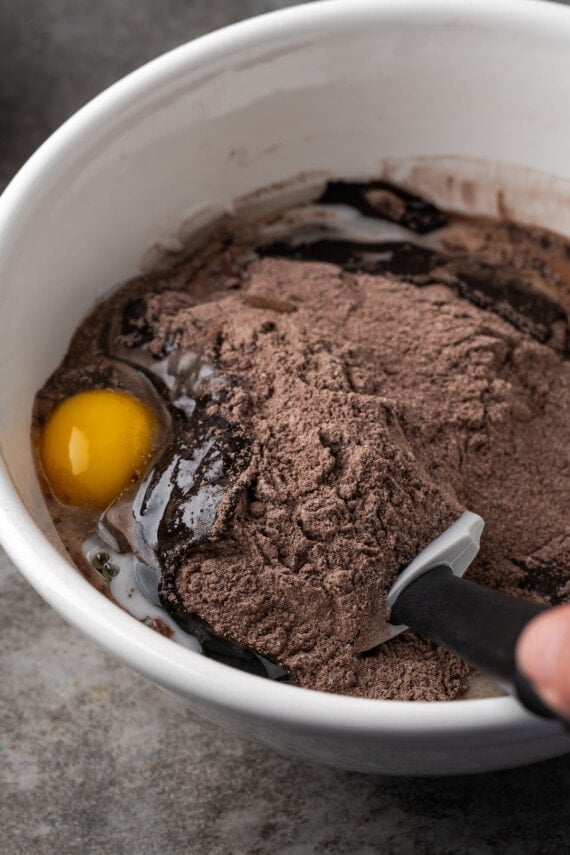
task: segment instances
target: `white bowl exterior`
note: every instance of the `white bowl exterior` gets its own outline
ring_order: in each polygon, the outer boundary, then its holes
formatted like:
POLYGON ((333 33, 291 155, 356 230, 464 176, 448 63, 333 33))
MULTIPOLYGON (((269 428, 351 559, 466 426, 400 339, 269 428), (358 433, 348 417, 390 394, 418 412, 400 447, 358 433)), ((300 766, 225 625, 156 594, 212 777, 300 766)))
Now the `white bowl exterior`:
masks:
MULTIPOLYGON (((234 198, 302 173, 360 177, 378 174, 389 159, 428 157, 500 162, 543 172, 541 187, 548 187, 553 175, 561 188, 570 180, 570 112, 564 106, 570 104, 570 12, 541 2, 451 2, 335 0, 280 12, 213 34, 168 54, 122 81, 79 112, 34 155, 0 199, 0 445, 4 465, 0 483, 0 531, 6 550, 45 599, 94 640, 208 717, 278 748, 345 768, 396 774, 446 774, 511 766, 566 752, 570 744, 558 727, 527 715, 510 698, 437 704, 412 704, 345 698, 278 685, 235 672, 178 646, 141 625, 95 591, 68 562, 53 533, 34 474, 28 435, 33 395, 59 361, 78 322, 113 284, 135 273, 147 249, 159 238, 169 238, 193 211, 229 207, 234 198)), ((543 203, 534 205, 530 219, 570 232, 570 206, 543 203)))

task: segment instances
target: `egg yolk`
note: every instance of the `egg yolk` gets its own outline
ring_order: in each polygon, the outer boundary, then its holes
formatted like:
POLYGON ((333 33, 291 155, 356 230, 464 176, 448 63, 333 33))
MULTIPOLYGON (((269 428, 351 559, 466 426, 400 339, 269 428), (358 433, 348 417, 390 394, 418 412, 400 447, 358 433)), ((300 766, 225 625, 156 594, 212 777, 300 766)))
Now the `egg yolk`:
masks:
POLYGON ((112 502, 129 483, 141 476, 156 447, 158 427, 154 412, 140 400, 124 392, 108 390, 94 390, 80 393, 65 400, 53 411, 43 430, 40 440, 40 455, 42 467, 52 492, 61 503, 102 510, 112 502))

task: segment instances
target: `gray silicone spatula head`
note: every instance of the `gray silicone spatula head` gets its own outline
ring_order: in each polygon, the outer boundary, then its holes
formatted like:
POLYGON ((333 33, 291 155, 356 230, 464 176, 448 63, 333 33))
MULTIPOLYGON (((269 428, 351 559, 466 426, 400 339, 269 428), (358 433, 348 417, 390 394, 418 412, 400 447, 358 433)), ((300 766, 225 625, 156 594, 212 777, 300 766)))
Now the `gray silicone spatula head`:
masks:
MULTIPOLYGON (((386 611, 389 610, 403 590, 421 575, 438 566, 448 566, 456 576, 462 576, 474 559, 479 550, 481 536, 484 526, 484 520, 477 514, 470 512, 464 512, 457 521, 432 542, 401 572, 388 593, 386 600, 386 611)), ((361 634, 361 641, 357 646, 358 652, 364 652, 386 642, 406 629, 405 625, 396 626, 388 623, 386 613, 377 617, 361 634)))

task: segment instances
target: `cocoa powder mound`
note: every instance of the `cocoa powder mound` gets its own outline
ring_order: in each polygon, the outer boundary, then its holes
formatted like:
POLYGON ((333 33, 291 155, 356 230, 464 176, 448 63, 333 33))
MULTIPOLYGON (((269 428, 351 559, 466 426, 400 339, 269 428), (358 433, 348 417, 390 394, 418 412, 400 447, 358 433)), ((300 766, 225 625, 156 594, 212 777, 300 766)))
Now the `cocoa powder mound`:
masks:
MULTIPOLYGON (((163 603, 199 616, 218 634, 235 640, 280 663, 296 683, 312 688, 367 697, 409 700, 443 700, 462 693, 469 669, 453 656, 409 632, 364 655, 358 653, 365 628, 382 608, 391 583, 412 558, 468 508, 487 520, 482 550, 468 575, 478 581, 532 599, 557 603, 568 598, 570 475, 570 361, 550 342, 541 342, 486 306, 475 305, 459 293, 449 269, 435 269, 422 278, 353 271, 332 263, 268 257, 236 264, 234 253, 221 247, 202 264, 196 258, 169 274, 135 281, 102 307, 80 328, 62 368, 40 396, 39 419, 69 384, 70 370, 84 379, 109 365, 100 348, 102 330, 135 299, 140 300, 130 326, 117 334, 123 345, 144 347, 156 359, 167 353, 197 353, 225 379, 223 393, 209 397, 203 415, 214 424, 236 425, 252 446, 242 473, 239 501, 217 517, 209 536, 191 549, 174 550, 163 566, 163 603)), ((515 239, 515 256, 528 264, 526 236, 515 239)), ((485 238, 502 263, 506 250, 490 231, 485 238)))
POLYGON ((467 669, 453 657, 410 633, 362 657, 355 653, 362 630, 379 609, 399 570, 468 507, 487 519, 483 551, 471 574, 485 583, 534 596, 522 583, 522 560, 565 529, 568 503, 569 365, 552 350, 529 339, 500 318, 467 303, 440 283, 420 288, 385 276, 351 275, 330 264, 264 258, 249 265, 240 291, 217 301, 169 311, 170 295, 154 298, 152 314, 162 319, 156 345, 167 337, 182 349, 198 349, 236 383, 219 409, 228 420, 239 423, 255 441, 254 473, 248 490, 222 540, 197 549, 189 560, 166 575, 167 590, 189 611, 199 614, 217 631, 279 661, 301 686, 374 697, 432 700, 452 697, 461 690, 467 669))

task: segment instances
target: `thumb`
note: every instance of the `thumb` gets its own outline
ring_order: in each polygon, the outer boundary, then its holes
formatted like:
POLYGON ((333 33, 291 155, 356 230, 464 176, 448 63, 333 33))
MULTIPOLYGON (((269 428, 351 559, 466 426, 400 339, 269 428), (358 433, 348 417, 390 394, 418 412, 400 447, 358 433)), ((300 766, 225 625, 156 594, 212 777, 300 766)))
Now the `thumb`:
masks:
POLYGON ((570 717, 570 605, 557 607, 541 614, 532 620, 524 629, 518 641, 516 652, 517 667, 531 683, 544 702, 557 712, 568 718, 570 717))

